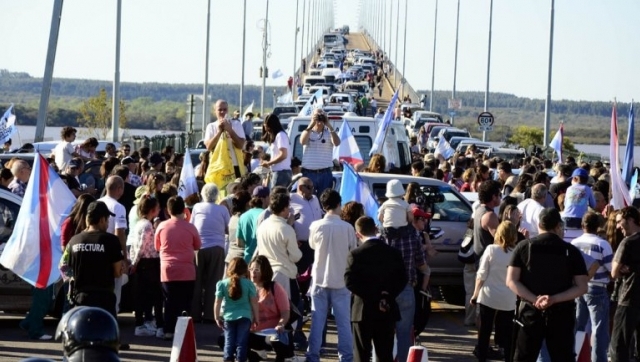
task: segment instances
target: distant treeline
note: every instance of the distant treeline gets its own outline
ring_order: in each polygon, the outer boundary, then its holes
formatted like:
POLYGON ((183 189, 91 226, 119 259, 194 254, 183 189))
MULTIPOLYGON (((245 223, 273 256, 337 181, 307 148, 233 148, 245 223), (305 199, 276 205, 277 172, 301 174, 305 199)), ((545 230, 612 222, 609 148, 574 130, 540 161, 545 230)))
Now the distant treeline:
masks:
MULTIPOLYGON (((185 128, 187 112, 187 98, 189 94, 202 94, 202 84, 134 83, 122 82, 119 95, 126 102, 127 128, 170 130, 181 130, 185 128)), ((53 80, 47 122, 49 126, 77 125, 80 105, 89 98, 97 96, 102 87, 111 94, 112 83, 108 81, 57 78, 53 80)), ((19 124, 32 125, 36 124, 42 79, 33 77, 26 73, 12 72, 0 69, 0 111, 3 112, 10 103, 14 103, 19 124)), ((504 93, 491 93, 490 109, 496 116, 496 123, 502 126, 521 125, 540 125, 544 115, 544 100, 527 98, 504 93)), ((553 124, 557 125, 558 121, 562 120, 568 123, 564 130, 572 133, 580 129, 597 129, 601 132, 603 120, 611 116, 611 103, 561 100, 552 102, 553 124)), ((457 111, 456 117, 460 122, 471 125, 484 104, 484 92, 458 92, 457 97, 461 99, 463 108, 457 111)), ((239 84, 216 84, 210 86, 209 93, 212 99, 226 99, 230 104, 230 110, 236 110, 239 103, 239 84)), ((254 113, 259 109, 261 90, 259 86, 246 85, 244 89, 243 108, 255 100, 254 113)), ((447 103, 452 93, 445 91, 436 91, 434 95, 434 105, 435 111, 442 113, 446 118, 448 114, 447 103)), ((282 78, 283 87, 267 87, 264 107, 271 109, 273 90, 279 95, 284 92, 286 79, 282 78)), ((625 127, 629 104, 619 103, 618 110, 621 127, 625 127)), ((418 94, 430 95, 429 91, 419 90, 418 94)), ((594 143, 604 142, 595 138, 594 143)), ((504 137, 495 133, 494 137, 504 137)))

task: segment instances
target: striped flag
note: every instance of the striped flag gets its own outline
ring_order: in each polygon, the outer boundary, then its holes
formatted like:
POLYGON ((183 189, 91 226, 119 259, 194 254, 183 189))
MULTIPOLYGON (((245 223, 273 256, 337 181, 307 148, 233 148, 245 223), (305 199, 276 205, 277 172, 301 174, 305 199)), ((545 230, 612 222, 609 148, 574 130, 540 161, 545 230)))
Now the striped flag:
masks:
POLYGON ((59 279, 58 265, 62 255, 62 248, 60 240, 62 223, 69 213, 76 200, 73 194, 59 176, 48 164, 42 155, 38 154, 34 159, 33 169, 26 189, 24 198, 16 220, 14 229, 0 258, 0 264, 9 269, 29 283, 38 288, 45 288, 59 279))
POLYGON ((562 163, 563 161, 562 153, 563 143, 563 123, 560 123, 560 127, 551 141, 549 145, 552 149, 554 149, 558 156, 558 163, 562 163))
POLYGON ((379 206, 376 198, 367 185, 352 167, 352 166, 347 163, 343 163, 344 168, 340 188, 340 194, 342 198, 343 205, 350 201, 355 201, 363 204, 365 215, 373 218, 378 224, 378 212, 379 206))
POLYGON ((379 127, 373 144, 369 153, 370 156, 376 153, 381 153, 381 150, 383 147, 384 140, 386 136, 386 133, 392 121, 394 111, 394 107, 396 102, 398 98, 398 90, 396 90, 386 110, 382 119, 379 127))
POLYGON ((344 161, 354 166, 361 163, 365 163, 354 136, 346 119, 343 119, 343 122, 339 130, 338 135, 340 139, 340 145, 333 148, 333 158, 341 162, 344 161))
POLYGON ((622 173, 622 177, 626 184, 630 184, 633 175, 634 165, 634 117, 633 102, 632 100, 629 112, 629 119, 627 141, 625 155, 623 165, 622 173))
POLYGON ((317 102, 321 101, 323 96, 322 89, 318 89, 308 100, 307 102, 300 111, 298 115, 299 117, 310 116, 312 113, 314 108, 318 108, 316 106, 317 102))
POLYGON ((195 175, 194 167, 193 167, 190 155, 189 149, 187 147, 184 159, 183 166, 181 170, 178 189, 178 195, 185 199, 193 194, 197 194, 199 189, 195 175))
POLYGON ((617 121, 617 104, 614 102, 612 110, 610 135, 611 139, 610 146, 610 168, 611 190, 612 196, 611 203, 615 209, 620 209, 632 204, 629 191, 622 178, 619 163, 619 147, 617 121))

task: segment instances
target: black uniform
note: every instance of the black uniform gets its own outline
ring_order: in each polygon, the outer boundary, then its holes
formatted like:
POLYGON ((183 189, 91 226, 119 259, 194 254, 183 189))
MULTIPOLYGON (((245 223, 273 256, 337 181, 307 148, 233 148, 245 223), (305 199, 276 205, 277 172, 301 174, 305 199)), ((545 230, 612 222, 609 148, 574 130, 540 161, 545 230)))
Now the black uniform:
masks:
POLYGON ((116 313, 115 307, 116 299, 114 292, 114 277, 113 264, 123 259, 122 250, 118 237, 110 233, 98 231, 85 231, 71 238, 67 247, 69 251, 69 265, 73 272, 74 280, 74 300, 76 305, 100 307, 106 310, 115 317, 116 313))
MULTIPOLYGON (((556 235, 551 233, 543 233, 536 237, 518 243, 514 251, 510 266, 521 268, 520 282, 535 295, 553 295, 572 288, 575 275, 588 275, 584 260, 579 250, 556 235)), ((571 301, 554 304, 545 310, 538 310, 529 302, 521 300, 517 312, 517 319, 521 325, 516 337, 514 362, 521 361, 536 361, 540 351, 543 340, 546 340, 547 346, 552 361, 575 361, 574 350, 575 302, 571 301)))
POLYGON ((621 278, 621 284, 618 290, 618 305, 616 309, 613 321, 613 332, 611 340, 611 362, 625 361, 629 361, 629 347, 633 342, 634 333, 640 324, 640 232, 623 239, 614 256, 614 261, 628 267, 630 272, 621 278))

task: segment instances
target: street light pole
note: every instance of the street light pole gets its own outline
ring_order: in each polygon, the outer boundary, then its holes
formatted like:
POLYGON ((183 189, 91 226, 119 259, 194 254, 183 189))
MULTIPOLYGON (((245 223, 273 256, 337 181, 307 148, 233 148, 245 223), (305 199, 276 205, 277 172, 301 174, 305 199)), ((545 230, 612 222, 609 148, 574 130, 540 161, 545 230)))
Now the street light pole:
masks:
POLYGON ((396 91, 398 87, 397 71, 398 57, 399 30, 399 18, 400 0, 397 0, 397 4, 396 23, 396 43, 394 67, 394 80, 396 91))
POLYGON ((203 88, 203 96, 202 119, 202 137, 204 140, 204 137, 208 119, 207 115, 209 114, 208 107, 209 107, 208 100, 208 77, 209 59, 210 19, 210 10, 211 0, 207 0, 207 23, 206 30, 205 61, 205 76, 203 88))
POLYGON ((545 147, 549 144, 550 113, 551 99, 552 70, 553 49, 554 27, 554 6, 555 0, 551 0, 550 19, 550 30, 549 47, 548 70, 548 75, 547 92, 545 104, 545 109, 544 132, 543 143, 545 147))
POLYGON ((263 71, 262 77, 261 98, 261 117, 264 117, 264 103, 265 93, 266 79, 268 76, 267 66, 266 62, 267 62, 268 38, 268 22, 269 4, 269 0, 266 0, 266 13, 264 21, 263 40, 263 65, 262 63, 263 71))
POLYGON ((121 0, 117 0, 117 9, 116 32, 115 68, 113 85, 112 104, 112 141, 117 143, 119 136, 119 123, 120 113, 119 104, 120 99, 119 95, 120 81, 120 55, 121 33, 121 7, 122 5, 121 0))
MULTIPOLYGON (((459 20, 460 0, 457 0, 457 6, 456 29, 456 38, 455 42, 454 63, 453 88, 452 89, 452 99, 456 100, 456 85, 457 69, 458 47, 458 40, 459 20)), ((454 123, 455 115, 455 109, 453 109, 451 115, 451 125, 455 124, 454 123)))
POLYGON ((244 90, 245 76, 245 65, 246 43, 246 18, 247 0, 244 0, 243 17, 243 25, 242 48, 242 62, 241 81, 240 88, 239 109, 242 113, 243 101, 244 90))
POLYGON ((407 26, 408 4, 408 0, 405 0, 405 6, 404 31, 403 52, 403 68, 402 81, 401 86, 402 86, 400 94, 401 94, 405 91, 404 88, 406 80, 405 78, 406 54, 406 48, 407 30, 407 26))
POLYGON ((432 72, 431 89, 429 107, 429 111, 432 111, 433 107, 434 88, 435 80, 435 69, 436 57, 437 27, 438 0, 436 0, 435 4, 434 23, 434 32, 433 49, 432 72))
MULTIPOLYGON (((295 84, 296 74, 296 70, 297 44, 298 26, 298 16, 299 4, 299 0, 296 0, 296 18, 295 27, 294 38, 295 36, 294 43, 294 47, 293 58, 294 56, 293 70, 292 77, 294 78, 294 82, 295 84)), ((294 92, 293 91, 293 85, 291 89, 292 99, 293 99, 294 92)))
MULTIPOLYGON (((492 30, 492 18, 493 0, 490 0, 490 10, 489 25, 488 48, 487 68, 486 85, 484 104, 484 112, 488 112, 489 98, 490 71, 491 48, 492 30)), ((486 131, 483 131, 483 142, 486 142, 486 131)))

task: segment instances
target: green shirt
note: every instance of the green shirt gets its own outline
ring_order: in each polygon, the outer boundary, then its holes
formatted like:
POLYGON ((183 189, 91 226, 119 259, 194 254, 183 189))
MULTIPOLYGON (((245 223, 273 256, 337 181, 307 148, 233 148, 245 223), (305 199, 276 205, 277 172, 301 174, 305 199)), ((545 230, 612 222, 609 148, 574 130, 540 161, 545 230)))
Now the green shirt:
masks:
POLYGON ((224 302, 222 317, 225 321, 232 321, 244 318, 252 319, 251 298, 256 297, 257 293, 256 289, 253 283, 246 278, 243 277, 239 279, 242 292, 240 299, 235 300, 230 297, 228 289, 231 283, 231 279, 227 278, 219 281, 216 286, 216 298, 222 298, 224 302))
POLYGON ((360 102, 361 102, 362 107, 365 108, 368 106, 369 102, 367 98, 366 97, 362 97, 360 102))
POLYGON ((242 214, 238 222, 238 226, 236 234, 236 237, 243 240, 245 245, 244 252, 244 260, 248 263, 251 261, 257 245, 257 219, 264 209, 257 207, 249 210, 242 214))

